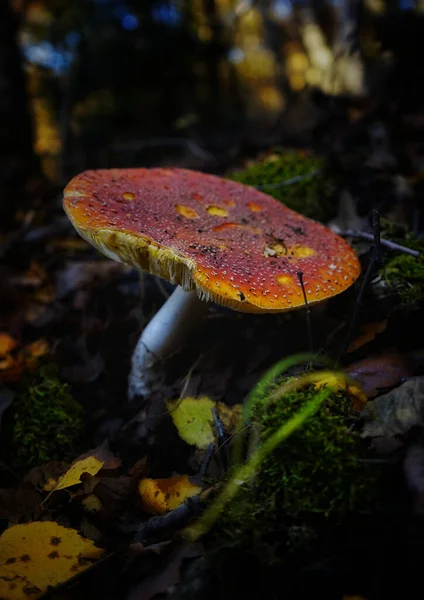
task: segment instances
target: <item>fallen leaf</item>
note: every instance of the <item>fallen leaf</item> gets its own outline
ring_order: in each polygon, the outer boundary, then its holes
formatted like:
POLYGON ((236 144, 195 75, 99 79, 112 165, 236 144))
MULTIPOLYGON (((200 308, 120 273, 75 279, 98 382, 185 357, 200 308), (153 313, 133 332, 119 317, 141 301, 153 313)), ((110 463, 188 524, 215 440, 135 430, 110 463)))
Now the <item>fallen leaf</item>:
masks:
POLYGON ((197 398, 188 397, 180 400, 172 401, 167 401, 167 407, 180 436, 187 444, 194 445, 200 449, 206 449, 209 445, 215 441, 214 424, 212 410, 215 406, 215 402, 204 396, 205 397, 197 398))
POLYGON ((348 346, 347 353, 353 352, 375 339, 376 335, 386 330, 387 324, 387 319, 375 322, 368 323, 363 326, 360 333, 348 346))
POLYGON ((16 349, 18 343, 6 334, 0 334, 0 380, 6 383, 15 383, 20 379, 25 368, 32 370, 37 364, 40 357, 48 353, 49 349, 47 341, 42 338, 23 347, 12 355, 12 351, 16 349), (3 335, 3 342, 1 338, 3 335))
POLYGON ((151 479, 149 478, 143 479, 139 482, 138 489, 143 510, 150 514, 161 515, 173 510, 185 502, 186 499, 200 493, 203 487, 191 483, 188 475, 178 475, 173 477, 165 479, 151 479))
POLYGON ((0 518, 8 521, 9 525, 16 523, 20 523, 37 518, 41 513, 40 505, 42 500, 41 494, 28 484, 21 481, 17 486, 9 488, 0 489, 0 518))
POLYGON ((390 354, 368 358, 354 362, 345 368, 346 373, 353 379, 358 382, 362 390, 367 398, 372 398, 378 395, 380 391, 384 391, 398 385, 402 380, 413 375, 414 364, 412 359, 408 356, 397 354, 390 354))
POLYGON ((215 402, 204 396, 199 398, 188 397, 180 400, 171 401, 167 401, 168 410, 181 438, 187 443, 191 445, 195 445, 198 449, 203 450, 207 449, 209 445, 216 441, 216 433, 212 411, 215 408, 226 433, 230 434, 234 432, 238 422, 242 415, 241 404, 238 404, 231 407, 221 402, 215 402))
POLYGON ((0 359, 0 380, 4 383, 15 383, 19 381, 22 375, 24 367, 25 366, 23 360, 19 356, 15 358, 9 354, 2 359, 0 359))
POLYGON ((81 476, 84 474, 88 474, 93 476, 97 474, 103 466, 103 462, 95 457, 91 456, 86 458, 78 460, 73 464, 71 466, 65 474, 60 477, 55 487, 50 491, 56 491, 70 487, 81 483, 81 476))
POLYGON ((96 285, 102 285, 122 276, 123 272, 128 272, 129 268, 115 262, 108 260, 98 260, 94 261, 81 261, 69 262, 63 270, 58 274, 56 283, 58 299, 63 298, 70 293, 82 288, 91 288, 96 285))
POLYGON ((99 479, 95 489, 95 494, 102 504, 102 517, 110 519, 118 517, 124 513, 130 502, 132 502, 134 497, 134 492, 136 485, 132 477, 123 476, 121 477, 105 477, 99 479))
POLYGON ((106 440, 97 447, 79 456, 78 459, 79 460, 90 457, 94 457, 103 462, 103 470, 111 470, 119 468, 121 464, 121 461, 110 450, 108 441, 106 440))
POLYGON ((34 467, 24 476, 23 481, 30 484, 40 490, 49 491, 55 487, 58 479, 69 467, 69 463, 62 461, 52 461, 48 463, 34 467))
POLYGON ((365 422, 362 435, 373 439, 379 438, 378 445, 382 448, 393 449, 400 445, 399 437, 405 434, 414 426, 424 426, 424 376, 410 379, 386 394, 380 396, 365 406, 362 416, 365 422))
MULTIPOLYGON (((109 450, 107 442, 94 449, 80 456, 59 479, 55 487, 49 490, 51 492, 67 488, 81 483, 81 477, 85 474, 92 476, 96 475, 101 469, 117 469, 120 465, 120 461, 109 450)), ((51 488, 51 482, 48 482, 49 487, 51 488)), ((43 490, 47 491, 46 486, 43 490)))
POLYGON ((235 432, 242 418, 242 404, 237 404, 230 406, 222 402, 218 401, 216 404, 216 408, 218 416, 223 426, 226 433, 231 434, 235 432))
POLYGON ((324 377, 315 383, 314 387, 318 390, 327 387, 333 388, 334 392, 345 391, 352 402, 354 409, 358 410, 362 410, 364 405, 367 401, 366 397, 359 387, 350 384, 342 374, 335 374, 324 377))
POLYGON ((12 278, 13 283, 18 286, 26 287, 31 288, 38 288, 44 283, 48 281, 48 277, 47 273, 43 267, 34 261, 32 261, 29 268, 26 272, 20 274, 12 278))
POLYGON ((102 502, 99 499, 95 494, 91 494, 82 500, 82 504, 86 510, 87 510, 94 513, 99 512, 102 510, 103 506, 102 502))
POLYGON ((18 342, 8 334, 4 332, 0 332, 0 358, 4 358, 14 350, 18 346, 18 342))
POLYGON ((50 588, 57 586, 85 570, 93 563, 102 557, 104 550, 95 546, 92 541, 81 537, 76 530, 66 528, 50 521, 16 525, 4 531, 0 538, 0 597, 4 600, 25 600, 38 598, 50 588))
POLYGON ((40 338, 35 341, 31 343, 24 346, 24 351, 26 355, 33 359, 43 356, 49 352, 49 346, 47 341, 43 338, 40 338))
MULTIPOLYGON (((182 562, 188 559, 194 559, 200 556, 204 553, 204 548, 202 544, 197 543, 185 544, 174 549, 171 556, 167 558, 165 565, 154 573, 143 579, 143 581, 132 588, 127 596, 127 600, 150 600, 158 596, 166 595, 171 588, 180 582, 182 562)), ((149 546, 143 551, 146 552, 152 552, 149 546)))

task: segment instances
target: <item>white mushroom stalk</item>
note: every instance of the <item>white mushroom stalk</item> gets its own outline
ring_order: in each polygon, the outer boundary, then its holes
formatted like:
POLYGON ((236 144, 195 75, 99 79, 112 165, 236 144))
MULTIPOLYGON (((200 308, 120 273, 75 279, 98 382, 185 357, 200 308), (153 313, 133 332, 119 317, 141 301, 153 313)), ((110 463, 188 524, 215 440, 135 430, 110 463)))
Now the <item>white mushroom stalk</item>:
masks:
POLYGON ((178 285, 171 295, 150 321, 144 329, 136 345, 132 358, 132 365, 128 383, 128 396, 130 401, 138 397, 149 395, 163 379, 164 375, 163 362, 182 347, 188 334, 199 322, 208 309, 208 303, 199 299, 196 291, 185 291, 178 285))

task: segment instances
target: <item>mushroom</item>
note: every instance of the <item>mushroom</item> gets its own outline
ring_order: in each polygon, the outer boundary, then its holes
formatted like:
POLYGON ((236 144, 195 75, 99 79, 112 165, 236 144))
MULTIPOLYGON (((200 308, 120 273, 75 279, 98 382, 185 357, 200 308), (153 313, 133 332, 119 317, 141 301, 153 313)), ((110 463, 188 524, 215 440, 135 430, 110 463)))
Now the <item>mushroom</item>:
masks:
POLYGON ((135 349, 129 379, 129 398, 149 394, 158 378, 160 366, 164 359, 180 347, 190 325, 194 326, 209 300, 241 312, 270 313, 286 311, 304 306, 305 300, 298 272, 302 271, 304 290, 308 305, 323 301, 345 290, 356 280, 361 270, 357 256, 347 242, 326 227, 295 212, 271 197, 251 187, 213 175, 177 168, 96 169, 84 172, 71 179, 64 191, 64 208, 78 233, 108 257, 161 277, 178 285, 173 293, 144 329, 135 349))

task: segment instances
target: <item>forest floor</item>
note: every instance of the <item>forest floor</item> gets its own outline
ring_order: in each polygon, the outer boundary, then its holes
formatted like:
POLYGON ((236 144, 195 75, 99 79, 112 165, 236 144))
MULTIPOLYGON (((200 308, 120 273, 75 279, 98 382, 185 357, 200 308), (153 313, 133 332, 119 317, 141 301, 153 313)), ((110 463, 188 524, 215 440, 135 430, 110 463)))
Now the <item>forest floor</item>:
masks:
MULTIPOLYGON (((254 593, 268 598, 385 599, 393 597, 412 598, 421 575, 424 544, 424 347, 423 343, 424 269, 423 214, 424 132, 420 118, 395 124, 377 111, 347 119, 325 154, 326 181, 309 182, 307 193, 320 203, 326 182, 332 181, 331 193, 326 191, 331 217, 323 219, 339 231, 354 230, 372 238, 348 237, 361 259, 362 276, 348 291, 311 311, 311 331, 304 310, 275 315, 247 315, 213 305, 181 351, 166 362, 166 377, 148 398, 130 403, 126 396, 132 350, 142 329, 172 292, 172 285, 104 258, 77 235, 62 210, 60 191, 41 209, 21 212, 15 226, 2 237, 0 251, 0 528, 0 598, 91 598, 141 600, 161 598, 235 598, 254 593), (243 432, 235 435, 243 403, 270 367, 284 359, 313 349, 308 371, 328 370, 326 358, 352 378, 347 385, 335 383, 290 392, 293 406, 300 409, 320 388, 332 389, 331 398, 256 469, 253 479, 240 482, 240 493, 224 505, 221 516, 203 536, 190 536, 190 528, 213 503, 234 472, 233 450, 251 424, 249 418, 243 432), (187 433, 170 409, 184 404, 193 426, 187 433), (381 237, 402 246, 394 250, 381 243, 381 237)), ((298 199, 301 212, 305 173, 302 155, 294 154, 290 176, 272 173, 277 184, 300 173, 301 181, 290 185, 290 194, 298 199)), ((258 185, 270 182, 268 151, 254 174, 258 185)), ((304 375, 306 365, 295 360, 287 374, 297 377, 304 375)), ((296 413, 283 411, 283 422, 296 413)), ((279 375, 273 385, 286 381, 279 375)))

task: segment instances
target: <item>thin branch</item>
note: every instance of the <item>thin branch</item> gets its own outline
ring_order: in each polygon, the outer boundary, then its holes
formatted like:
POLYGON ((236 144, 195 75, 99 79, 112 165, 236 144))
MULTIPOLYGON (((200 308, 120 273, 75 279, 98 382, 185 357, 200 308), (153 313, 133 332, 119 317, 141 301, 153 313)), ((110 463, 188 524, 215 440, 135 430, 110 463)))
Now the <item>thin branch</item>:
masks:
MULTIPOLYGON (((389 240, 380 237, 380 243, 381 245, 393 250, 397 250, 407 254, 409 254, 417 258, 420 256, 420 252, 416 250, 403 246, 389 240)), ((354 230, 348 229, 340 232, 338 234, 343 237, 354 237, 370 241, 374 241, 374 235, 370 233, 354 230)))
POLYGON ((362 302, 365 290, 371 279, 375 265, 380 263, 381 259, 380 219, 379 211, 373 210, 372 216, 373 236, 373 245, 372 254, 367 269, 363 278, 356 302, 354 311, 350 322, 350 326, 347 335, 337 358, 337 363, 339 363, 341 358, 345 353, 347 349, 354 331, 360 310, 362 307, 362 302))
POLYGON ((263 190, 283 187, 288 186, 301 181, 312 178, 317 175, 320 171, 320 169, 314 169, 308 173, 301 175, 296 176, 292 178, 275 183, 270 183, 257 186, 253 186, 257 188, 255 189, 263 190))

